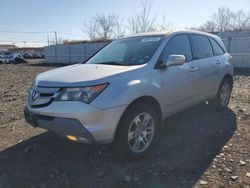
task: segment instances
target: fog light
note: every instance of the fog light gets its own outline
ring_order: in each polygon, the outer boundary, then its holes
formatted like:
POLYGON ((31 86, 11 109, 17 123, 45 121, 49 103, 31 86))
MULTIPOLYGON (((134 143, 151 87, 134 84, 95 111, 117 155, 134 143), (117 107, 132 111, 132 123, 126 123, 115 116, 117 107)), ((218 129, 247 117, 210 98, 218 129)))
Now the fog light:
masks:
POLYGON ((67 138, 72 141, 77 141, 77 137, 76 137, 72 135, 67 135, 67 138))

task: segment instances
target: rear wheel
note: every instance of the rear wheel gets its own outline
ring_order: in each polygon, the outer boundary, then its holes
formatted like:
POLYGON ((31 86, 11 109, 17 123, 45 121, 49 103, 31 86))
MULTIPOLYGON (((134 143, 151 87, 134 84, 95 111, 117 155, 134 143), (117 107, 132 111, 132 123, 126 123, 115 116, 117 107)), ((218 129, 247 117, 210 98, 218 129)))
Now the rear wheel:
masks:
POLYGON ((137 104, 131 108, 127 111, 126 111, 121 120, 118 127, 116 138, 116 145, 119 153, 128 155, 130 157, 137 158, 141 157, 147 153, 151 148, 156 137, 159 125, 159 119, 157 114, 153 107, 147 104, 137 104))
POLYGON ((212 102, 212 104, 219 108, 227 108, 228 105, 230 101, 230 99, 232 88, 232 82, 228 79, 224 79, 221 84, 219 88, 218 92, 215 98, 212 102))

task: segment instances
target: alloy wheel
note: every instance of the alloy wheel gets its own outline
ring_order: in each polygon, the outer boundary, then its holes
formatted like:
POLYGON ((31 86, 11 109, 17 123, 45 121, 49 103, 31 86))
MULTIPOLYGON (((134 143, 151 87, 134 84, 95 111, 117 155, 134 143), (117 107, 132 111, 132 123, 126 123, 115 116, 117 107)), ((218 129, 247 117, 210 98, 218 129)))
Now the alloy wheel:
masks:
POLYGON ((148 113, 141 113, 135 117, 130 125, 128 132, 128 144, 131 150, 136 153, 140 153, 146 150, 150 145, 152 141, 154 136, 154 132, 155 124, 153 117, 148 113))

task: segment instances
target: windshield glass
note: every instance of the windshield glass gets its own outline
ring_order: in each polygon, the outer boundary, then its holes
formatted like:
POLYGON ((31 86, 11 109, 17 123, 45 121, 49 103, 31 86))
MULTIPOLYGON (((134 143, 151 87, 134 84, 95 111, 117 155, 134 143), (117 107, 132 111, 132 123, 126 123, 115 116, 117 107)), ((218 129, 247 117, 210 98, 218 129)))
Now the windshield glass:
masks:
POLYGON ((160 44, 162 42, 163 36, 144 36, 142 37, 135 37, 127 38, 116 40, 112 42, 100 51, 87 62, 89 64, 100 64, 119 65, 123 65, 127 66, 132 65, 140 65, 145 63, 149 61, 160 44))

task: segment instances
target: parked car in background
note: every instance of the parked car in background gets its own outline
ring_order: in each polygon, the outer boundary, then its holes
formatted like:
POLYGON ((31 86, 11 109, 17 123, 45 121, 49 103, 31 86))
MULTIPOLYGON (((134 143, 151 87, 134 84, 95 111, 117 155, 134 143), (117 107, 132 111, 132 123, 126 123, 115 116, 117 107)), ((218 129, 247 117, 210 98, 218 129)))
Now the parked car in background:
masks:
POLYGON ((21 63, 25 63, 25 61, 22 55, 20 54, 15 53, 13 54, 9 52, 5 52, 1 54, 0 55, 0 63, 8 64, 21 63))
POLYGON ((25 52, 24 54, 23 52, 23 56, 25 59, 29 59, 32 58, 32 54, 31 54, 27 52, 25 52))
POLYGON ((25 52, 22 54, 25 59, 43 59, 44 58, 44 54, 43 54, 40 52, 25 52))
POLYGON ((78 64, 49 71, 38 75, 30 89, 25 110, 26 121, 35 127, 42 127, 52 131, 70 140, 87 144, 106 143, 114 142, 120 152, 124 153, 137 158, 142 156, 151 149, 163 124, 165 118, 197 104, 209 100, 217 108, 226 108, 229 102, 233 84, 233 67, 230 62, 231 57, 227 52, 220 38, 207 33, 194 31, 178 31, 170 33, 154 33, 138 34, 113 41, 101 50, 84 64, 78 64))
POLYGON ((35 53, 33 53, 32 56, 33 59, 37 59, 41 58, 39 54, 35 53))
POLYGON ((2 52, 0 55, 0 63, 8 63, 12 60, 11 59, 12 54, 9 52, 2 52))

